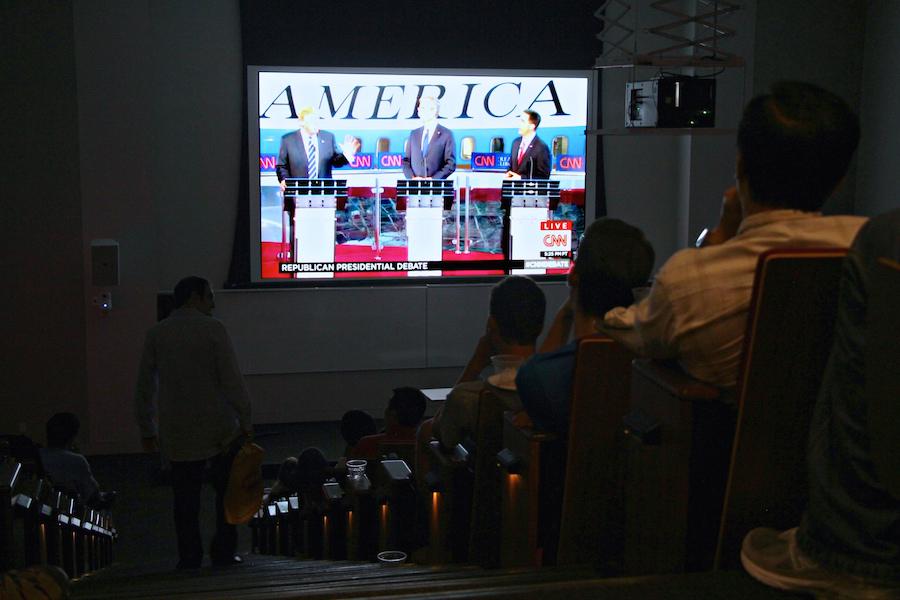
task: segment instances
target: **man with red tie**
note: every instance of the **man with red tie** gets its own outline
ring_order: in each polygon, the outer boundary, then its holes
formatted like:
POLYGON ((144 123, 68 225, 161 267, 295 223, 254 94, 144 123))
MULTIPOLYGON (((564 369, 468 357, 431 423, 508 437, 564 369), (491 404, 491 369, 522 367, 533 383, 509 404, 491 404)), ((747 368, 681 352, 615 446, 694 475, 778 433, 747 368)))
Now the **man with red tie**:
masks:
POLYGON ((519 129, 521 136, 515 139, 512 144, 509 169, 504 176, 508 179, 550 179, 551 161, 549 147, 535 134, 542 118, 536 111, 526 110, 521 113, 519 129))

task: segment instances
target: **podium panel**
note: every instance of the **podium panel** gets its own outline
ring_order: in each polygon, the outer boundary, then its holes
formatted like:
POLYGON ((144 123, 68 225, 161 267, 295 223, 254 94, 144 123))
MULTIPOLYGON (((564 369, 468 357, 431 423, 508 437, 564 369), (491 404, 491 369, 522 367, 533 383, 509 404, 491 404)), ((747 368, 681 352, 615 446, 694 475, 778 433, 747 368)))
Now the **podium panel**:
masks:
MULTIPOLYGON (((295 225, 297 254, 295 259, 299 262, 334 262, 335 256, 335 207, 297 207, 295 214, 296 227, 295 225)), ((295 278, 334 278, 334 273, 296 273, 295 278)))
MULTIPOLYGON (((407 201, 406 222, 408 261, 440 261, 442 257, 443 219, 443 197, 422 197, 415 199, 411 198, 407 201)), ((439 270, 409 272, 407 276, 433 276, 442 274, 439 270)))
MULTIPOLYGON (((541 260, 541 252, 546 249, 543 243, 543 237, 546 232, 542 231, 540 226, 542 222, 549 219, 550 213, 547 207, 512 206, 510 210, 510 236, 511 260, 541 260)), ((547 269, 512 269, 510 274, 545 274, 547 269)))

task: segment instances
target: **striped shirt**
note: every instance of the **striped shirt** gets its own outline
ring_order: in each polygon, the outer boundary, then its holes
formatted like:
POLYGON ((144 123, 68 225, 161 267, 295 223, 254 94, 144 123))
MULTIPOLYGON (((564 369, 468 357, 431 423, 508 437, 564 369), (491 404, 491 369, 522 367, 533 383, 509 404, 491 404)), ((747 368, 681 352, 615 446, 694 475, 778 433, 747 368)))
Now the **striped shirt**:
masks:
POLYGON ((638 333, 640 354, 654 358, 677 359, 686 372, 699 380, 725 388, 733 387, 736 383, 758 256, 765 251, 779 247, 849 247, 866 218, 853 216, 823 216, 819 213, 777 209, 756 213, 744 219, 735 237, 722 244, 698 249, 691 248, 677 252, 661 268, 646 299, 631 307, 614 309, 605 315, 604 324, 611 327, 634 327, 638 333))

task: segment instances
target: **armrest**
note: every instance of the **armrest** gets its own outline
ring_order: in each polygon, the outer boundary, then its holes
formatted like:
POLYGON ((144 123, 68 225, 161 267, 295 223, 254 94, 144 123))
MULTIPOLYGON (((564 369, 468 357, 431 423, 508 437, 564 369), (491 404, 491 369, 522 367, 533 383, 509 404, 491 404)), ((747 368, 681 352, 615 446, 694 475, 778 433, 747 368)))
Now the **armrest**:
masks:
POLYGON ((343 491, 339 483, 331 481, 333 482, 327 482, 322 485, 322 491, 324 500, 328 503, 340 501, 343 496, 343 491))
POLYGON ((411 477, 411 471, 405 461, 401 460, 383 460, 381 463, 381 468, 385 476, 385 481, 391 484, 396 484, 410 481, 411 477))
POLYGON ((514 422, 516 412, 508 411, 503 415, 506 422, 505 432, 512 429, 528 441, 538 443, 555 441, 559 438, 556 433, 540 430, 533 427, 518 427, 514 422))
POLYGON ((469 457, 468 451, 460 444, 456 444, 453 448, 448 450, 443 447, 438 440, 432 440, 429 444, 429 449, 432 456, 442 467, 458 466, 467 462, 469 457))
POLYGON ((15 486, 22 472, 22 466, 20 463, 12 461, 3 461, 0 465, 0 492, 9 494, 15 486))
POLYGON ((686 374, 676 364, 648 359, 635 359, 632 363, 632 373, 634 378, 640 377, 662 389, 669 394, 683 400, 718 400, 721 396, 721 390, 714 386, 701 382, 686 374))
POLYGON ((523 472, 539 446, 559 441, 559 436, 555 433, 541 430, 531 427, 519 427, 515 422, 515 413, 509 411, 504 414, 504 447, 496 456, 497 464, 499 468, 511 474, 519 474, 523 472))

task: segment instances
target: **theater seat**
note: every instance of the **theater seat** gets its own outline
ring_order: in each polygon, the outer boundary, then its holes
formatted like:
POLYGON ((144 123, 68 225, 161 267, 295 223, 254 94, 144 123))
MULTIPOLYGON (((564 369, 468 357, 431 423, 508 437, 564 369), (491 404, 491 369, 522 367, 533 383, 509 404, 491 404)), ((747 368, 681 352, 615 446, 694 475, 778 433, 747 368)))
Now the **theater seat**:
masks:
POLYGON ((749 529, 762 525, 783 529, 797 524, 805 502, 807 484, 805 464, 807 434, 812 410, 830 347, 837 304, 840 270, 846 249, 775 249, 760 255, 750 306, 737 389, 722 391, 692 379, 670 364, 644 360, 635 361, 632 371, 632 408, 624 424, 629 437, 626 482, 626 572, 633 575, 736 566, 741 538, 749 529))
POLYGON ((537 566, 551 564, 593 564, 605 571, 616 570, 621 563, 622 533, 620 422, 627 409, 629 395, 629 366, 633 355, 617 342, 604 335, 596 335, 581 339, 577 350, 567 443, 551 433, 518 427, 508 415, 504 427, 504 452, 498 457, 503 466, 502 540, 502 566, 537 566))

